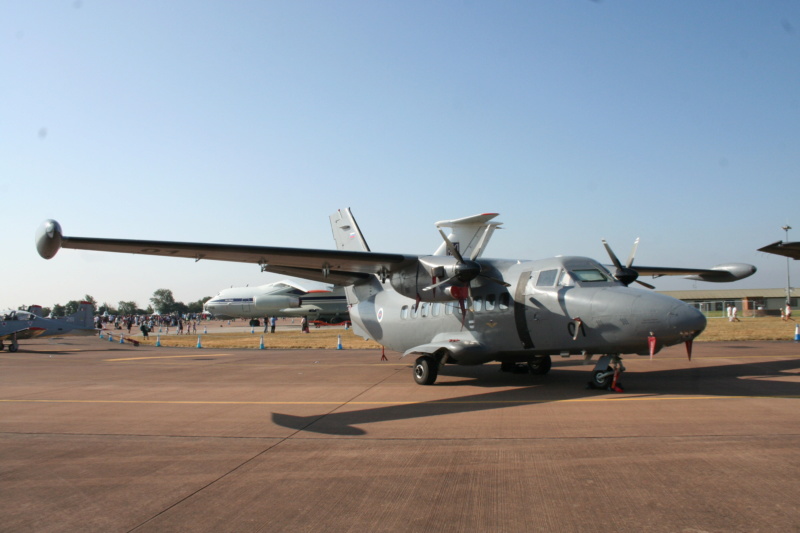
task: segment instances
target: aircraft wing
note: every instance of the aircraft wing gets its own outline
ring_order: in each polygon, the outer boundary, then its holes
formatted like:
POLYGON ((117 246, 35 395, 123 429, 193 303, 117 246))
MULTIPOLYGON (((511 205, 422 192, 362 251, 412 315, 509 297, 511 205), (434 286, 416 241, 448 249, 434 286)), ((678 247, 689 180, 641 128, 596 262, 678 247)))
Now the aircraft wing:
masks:
POLYGON ((728 264, 716 266, 711 269, 676 268, 672 267, 657 267, 634 265, 630 266, 641 276, 651 276, 655 277, 668 276, 686 276, 690 279, 702 281, 715 282, 729 282, 738 280, 753 274, 756 270, 755 266, 739 263, 728 264))
POLYGON ((368 252, 219 244, 164 241, 94 238, 64 236, 60 226, 56 221, 48 220, 36 231, 36 243, 39 254, 46 259, 53 258, 60 248, 189 258, 196 260, 211 260, 258 264, 265 271, 335 284, 351 284, 375 274, 387 275, 417 262, 417 256, 368 252))
POLYGON ((796 260, 800 260, 800 242, 788 242, 778 241, 774 243, 758 249, 758 251, 779 255, 785 256, 796 260))
POLYGON ((15 335, 17 340, 29 339, 37 337, 47 331, 43 328, 35 327, 21 327, 12 331, 6 331, 0 334, 0 340, 8 340, 13 339, 15 335))

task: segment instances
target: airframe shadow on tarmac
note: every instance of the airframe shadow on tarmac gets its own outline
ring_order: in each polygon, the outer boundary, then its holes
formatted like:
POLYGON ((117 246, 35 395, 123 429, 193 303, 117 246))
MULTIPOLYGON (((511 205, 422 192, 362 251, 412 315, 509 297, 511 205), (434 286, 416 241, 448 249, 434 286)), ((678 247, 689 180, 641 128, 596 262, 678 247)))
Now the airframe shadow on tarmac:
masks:
MULTIPOLYGON (((512 405, 529 405, 593 397, 609 393, 604 391, 588 390, 569 391, 568 387, 575 387, 575 380, 570 378, 567 386, 563 379, 558 391, 543 398, 542 387, 553 376, 538 376, 540 384, 432 401, 384 406, 366 409, 334 412, 316 415, 300 416, 278 413, 271 414, 273 423, 293 430, 341 436, 359 436, 368 433, 358 426, 371 423, 498 409, 512 405)), ((729 397, 768 397, 800 399, 800 359, 785 360, 686 368, 634 373, 627 375, 631 387, 626 389, 626 394, 645 394, 649 396, 670 395, 695 395, 729 397)), ((450 387, 463 385, 508 386, 512 381, 485 375, 474 378, 474 368, 469 375, 461 368, 448 369, 448 375, 462 374, 472 377, 466 381, 440 382, 434 387, 450 387)), ((493 365, 484 368, 491 369, 493 365)))

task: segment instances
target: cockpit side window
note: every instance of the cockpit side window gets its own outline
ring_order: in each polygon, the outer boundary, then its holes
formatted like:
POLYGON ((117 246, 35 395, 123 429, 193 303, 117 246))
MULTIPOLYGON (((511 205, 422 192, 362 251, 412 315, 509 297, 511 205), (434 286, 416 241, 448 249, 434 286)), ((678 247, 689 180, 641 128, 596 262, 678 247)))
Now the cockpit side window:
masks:
POLYGON ((556 280, 556 277, 559 271, 558 269, 553 269, 551 270, 545 270, 540 272, 536 284, 537 287, 550 287, 554 285, 556 280))
POLYGON ((570 274, 567 270, 561 270, 558 280, 558 286, 563 287, 574 286, 575 284, 573 279, 570 274))

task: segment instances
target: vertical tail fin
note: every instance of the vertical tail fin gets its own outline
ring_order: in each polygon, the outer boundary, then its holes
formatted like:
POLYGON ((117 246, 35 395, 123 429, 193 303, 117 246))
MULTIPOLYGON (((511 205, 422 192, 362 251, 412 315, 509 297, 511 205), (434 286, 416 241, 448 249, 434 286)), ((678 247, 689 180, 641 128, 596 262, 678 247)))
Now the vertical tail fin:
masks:
MULTIPOLYGON (((331 227, 337 250, 356 252, 369 252, 370 250, 349 208, 338 210, 330 216, 331 227)), ((358 308, 360 297, 355 285, 345 286, 345 295, 347 300, 351 322, 355 333, 366 338, 369 336, 359 317, 358 308)), ((382 290, 381 284, 375 275, 367 283, 368 289, 366 293, 361 295, 366 299, 371 295, 382 290)))
POLYGON ((330 216, 331 227, 337 250, 352 251, 370 251, 369 247, 366 242, 351 212, 350 208, 345 208, 337 211, 330 216))
POLYGON ((81 301, 77 312, 67 318, 82 328, 94 328, 93 306, 89 302, 81 301))
MULTIPOLYGON (((496 213, 487 213, 454 220, 439 221, 435 224, 437 228, 446 227, 452 228, 448 238, 464 257, 477 258, 482 254, 494 231, 500 226, 503 222, 489 222, 499 214, 496 213)), ((447 249, 443 242, 433 255, 447 255, 447 249)))

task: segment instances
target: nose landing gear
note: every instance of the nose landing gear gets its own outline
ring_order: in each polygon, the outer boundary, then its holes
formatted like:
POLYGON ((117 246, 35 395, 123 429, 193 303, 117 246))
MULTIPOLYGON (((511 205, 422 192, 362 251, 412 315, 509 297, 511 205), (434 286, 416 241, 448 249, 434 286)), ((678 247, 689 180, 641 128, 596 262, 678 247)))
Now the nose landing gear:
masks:
POLYGON ((606 390, 611 390, 617 392, 624 392, 619 379, 625 369, 622 364, 622 360, 618 353, 613 355, 604 355, 598 361, 592 373, 592 380, 588 383, 588 388, 606 390))

